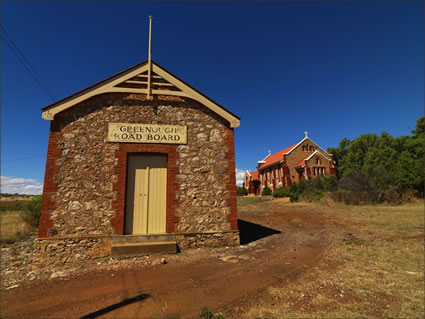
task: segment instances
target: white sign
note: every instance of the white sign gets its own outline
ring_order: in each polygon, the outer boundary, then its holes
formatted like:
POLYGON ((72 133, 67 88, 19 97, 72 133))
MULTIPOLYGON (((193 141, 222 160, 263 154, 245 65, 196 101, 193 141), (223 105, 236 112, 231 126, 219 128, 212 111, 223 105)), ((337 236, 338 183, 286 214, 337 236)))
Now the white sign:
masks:
POLYGON ((149 143, 172 144, 187 144, 187 126, 170 125, 142 124, 120 123, 109 123, 108 134, 107 140, 110 142, 137 143, 149 143))

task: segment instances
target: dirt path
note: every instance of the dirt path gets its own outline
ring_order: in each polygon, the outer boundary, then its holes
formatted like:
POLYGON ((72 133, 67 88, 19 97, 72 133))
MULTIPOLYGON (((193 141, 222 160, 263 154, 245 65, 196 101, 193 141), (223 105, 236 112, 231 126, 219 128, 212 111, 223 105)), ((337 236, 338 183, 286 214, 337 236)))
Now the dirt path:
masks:
POLYGON ((323 255, 332 240, 332 235, 336 229, 335 223, 317 214, 305 212, 283 210, 263 217, 251 217, 245 216, 240 225, 242 243, 249 243, 236 248, 208 249, 193 250, 174 256, 166 256, 168 263, 154 266, 91 272, 79 276, 75 275, 53 279, 30 286, 23 286, 2 296, 2 318, 77 318, 81 317, 94 318, 159 318, 177 314, 184 318, 198 317, 202 307, 206 306, 215 311, 221 311, 233 317, 242 312, 260 295, 264 298, 267 288, 295 278, 306 269, 315 265, 323 255))

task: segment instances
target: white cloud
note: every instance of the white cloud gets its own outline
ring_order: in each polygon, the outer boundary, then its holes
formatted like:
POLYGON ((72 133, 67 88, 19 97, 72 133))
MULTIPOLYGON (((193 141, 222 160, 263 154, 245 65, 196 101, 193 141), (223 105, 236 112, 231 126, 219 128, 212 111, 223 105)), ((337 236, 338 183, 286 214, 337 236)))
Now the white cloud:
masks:
POLYGON ((42 193, 43 186, 38 180, 34 179, 18 178, 5 176, 1 176, 1 193, 16 194, 37 195, 42 193))
POLYGON ((245 173, 245 171, 241 169, 236 168, 235 170, 236 174, 236 183, 238 186, 242 186, 245 173))

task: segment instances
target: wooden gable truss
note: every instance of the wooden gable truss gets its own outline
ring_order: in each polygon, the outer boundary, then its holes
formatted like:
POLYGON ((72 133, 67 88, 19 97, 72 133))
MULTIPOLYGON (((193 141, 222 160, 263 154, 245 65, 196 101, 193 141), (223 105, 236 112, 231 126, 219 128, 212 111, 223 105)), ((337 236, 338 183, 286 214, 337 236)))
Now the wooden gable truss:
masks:
POLYGON ((93 85, 66 98, 52 104, 42 109, 42 118, 46 120, 53 120, 55 115, 77 104, 94 96, 106 93, 141 93, 149 95, 169 95, 190 98, 199 102, 226 120, 230 123, 230 127, 235 128, 240 125, 240 120, 237 116, 204 95, 154 62, 149 65, 148 60, 93 85))

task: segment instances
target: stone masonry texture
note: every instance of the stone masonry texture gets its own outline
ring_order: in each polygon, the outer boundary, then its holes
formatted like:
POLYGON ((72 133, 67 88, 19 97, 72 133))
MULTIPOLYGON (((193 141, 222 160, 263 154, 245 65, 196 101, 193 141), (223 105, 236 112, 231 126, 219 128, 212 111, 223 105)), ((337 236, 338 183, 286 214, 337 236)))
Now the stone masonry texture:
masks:
MULTIPOLYGON (((43 196, 42 213, 39 230, 39 237, 103 235, 119 235, 123 233, 126 172, 126 162, 128 154, 141 152, 164 153, 168 155, 167 232, 185 233, 204 232, 224 232, 237 230, 237 221, 235 183, 234 141, 233 130, 225 120, 198 102, 187 98, 164 96, 155 96, 153 100, 147 100, 144 94, 109 93, 93 97, 70 108, 56 115, 51 124, 43 196), (148 144, 107 143, 108 122, 117 123, 170 124, 187 126, 187 145, 148 144)), ((239 242, 232 237, 231 242, 239 242)))

